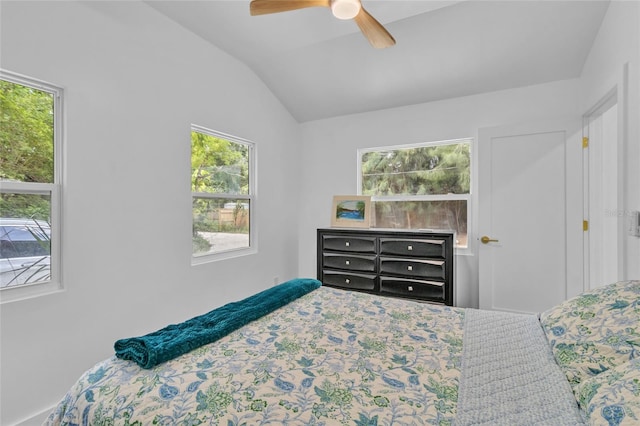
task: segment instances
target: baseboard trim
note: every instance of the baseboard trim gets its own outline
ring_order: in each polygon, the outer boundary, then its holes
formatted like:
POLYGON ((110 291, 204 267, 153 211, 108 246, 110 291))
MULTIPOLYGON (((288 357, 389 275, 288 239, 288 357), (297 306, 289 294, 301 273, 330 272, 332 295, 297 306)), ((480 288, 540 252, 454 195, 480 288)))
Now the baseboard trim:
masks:
POLYGON ((41 426, 55 407, 54 405, 21 421, 16 422, 13 426, 41 426))

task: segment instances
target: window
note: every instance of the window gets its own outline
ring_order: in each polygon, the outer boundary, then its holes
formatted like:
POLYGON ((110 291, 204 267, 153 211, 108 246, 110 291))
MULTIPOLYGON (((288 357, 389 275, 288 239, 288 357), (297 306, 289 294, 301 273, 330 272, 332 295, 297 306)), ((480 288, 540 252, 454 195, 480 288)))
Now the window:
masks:
POLYGON ((251 142, 196 126, 191 127, 191 182, 193 219, 192 224, 192 247, 193 263, 235 256, 255 252, 255 237, 253 215, 255 208, 255 146, 251 142))
POLYGON ((358 184, 361 195, 370 195, 372 199, 372 226, 380 228, 438 229, 450 229, 456 231, 456 248, 467 248, 468 221, 470 208, 470 157, 471 139, 458 140, 359 150, 358 155, 359 159, 358 184))
POLYGON ((62 124, 62 89, 45 83, 2 70, 0 74, 0 163, 0 295, 2 302, 10 301, 58 290, 60 286, 60 231, 60 207, 62 124))

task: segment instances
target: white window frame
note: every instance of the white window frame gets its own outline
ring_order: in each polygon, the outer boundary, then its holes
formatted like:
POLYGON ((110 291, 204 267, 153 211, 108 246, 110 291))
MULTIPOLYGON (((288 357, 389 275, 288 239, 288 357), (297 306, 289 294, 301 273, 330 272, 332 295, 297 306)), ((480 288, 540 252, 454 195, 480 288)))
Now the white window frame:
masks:
MULTIPOLYGON (((455 246, 455 255, 472 253, 472 243, 471 239, 472 231, 472 197, 474 169, 473 156, 470 162, 470 189, 468 194, 449 194, 427 195, 408 195, 374 196, 370 197, 372 202, 415 201, 466 201, 467 213, 467 247, 461 247, 455 246)), ((469 143, 471 155, 473 154, 474 138, 468 137, 456 139, 428 142, 367 148, 361 148, 357 150, 357 194, 362 196, 362 158, 364 154, 371 152, 388 151, 429 147, 444 145, 451 145, 463 143, 469 143)))
POLYGON ((54 147, 54 162, 53 183, 39 183, 4 181, 0 181, 0 193, 46 195, 50 197, 51 209, 51 247, 51 255, 50 260, 51 276, 48 281, 28 284, 0 289, 0 303, 2 304, 58 292, 63 290, 61 267, 62 263, 61 242, 61 217, 62 209, 61 196, 63 185, 64 120, 63 99, 64 90, 58 86, 5 70, 0 69, 0 79, 9 82, 26 86, 49 93, 53 96, 54 108, 53 129, 54 147))
MULTIPOLYGON (((215 253, 203 253, 197 254, 191 253, 191 266, 243 256, 250 255, 257 253, 257 233, 256 210, 257 204, 256 200, 257 176, 257 152, 256 144, 252 141, 221 132, 209 129, 192 123, 190 132, 198 132, 229 141, 235 143, 244 145, 248 147, 249 167, 249 194, 234 194, 202 192, 191 192, 191 202, 195 198, 202 198, 238 200, 238 199, 247 200, 250 206, 249 211, 249 246, 215 253)), ((193 210, 191 210, 191 223, 193 228, 193 210)), ((191 153, 190 155, 190 165, 191 163, 191 153)), ((189 168, 191 172, 191 165, 189 168)))

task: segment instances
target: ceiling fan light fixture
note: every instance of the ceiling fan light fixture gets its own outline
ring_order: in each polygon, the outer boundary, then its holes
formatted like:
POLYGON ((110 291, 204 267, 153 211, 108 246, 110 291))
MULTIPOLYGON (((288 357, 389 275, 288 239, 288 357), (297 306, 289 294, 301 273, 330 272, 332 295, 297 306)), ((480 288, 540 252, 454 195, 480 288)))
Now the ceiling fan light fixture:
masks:
POLYGON ((360 0, 331 0, 331 9, 334 16, 339 19, 346 20, 352 19, 357 16, 361 9, 361 5, 360 0))

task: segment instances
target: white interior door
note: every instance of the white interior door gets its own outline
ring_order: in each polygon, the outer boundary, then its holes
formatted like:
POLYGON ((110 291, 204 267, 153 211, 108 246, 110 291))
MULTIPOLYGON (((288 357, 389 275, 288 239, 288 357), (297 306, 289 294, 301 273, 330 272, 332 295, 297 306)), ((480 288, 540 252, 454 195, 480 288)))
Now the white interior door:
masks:
POLYGON ((581 127, 579 121, 567 123, 546 123, 486 129, 479 130, 478 147, 478 189, 479 211, 478 222, 479 236, 493 241, 479 242, 479 308, 528 313, 541 312, 583 290, 582 267, 582 176, 581 127))

